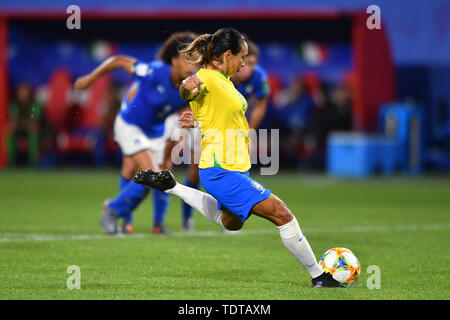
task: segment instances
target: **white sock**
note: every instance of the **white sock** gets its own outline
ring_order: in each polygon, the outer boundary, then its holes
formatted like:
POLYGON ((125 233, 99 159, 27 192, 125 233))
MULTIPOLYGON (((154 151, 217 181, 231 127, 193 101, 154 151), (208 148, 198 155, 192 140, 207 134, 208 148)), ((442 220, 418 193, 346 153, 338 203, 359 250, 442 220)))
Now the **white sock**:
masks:
POLYGON ((310 275, 313 279, 323 273, 323 271, 317 262, 313 252, 307 240, 303 235, 299 226, 297 219, 294 216, 293 220, 282 226, 278 226, 281 238, 283 243, 286 247, 291 253, 297 259, 310 275))
POLYGON ((223 213, 217 209, 217 200, 213 197, 206 193, 196 189, 188 187, 182 184, 176 183, 175 187, 171 189, 165 190, 165 192, 179 197, 192 207, 200 212, 204 216, 209 220, 223 227, 221 219, 223 213))

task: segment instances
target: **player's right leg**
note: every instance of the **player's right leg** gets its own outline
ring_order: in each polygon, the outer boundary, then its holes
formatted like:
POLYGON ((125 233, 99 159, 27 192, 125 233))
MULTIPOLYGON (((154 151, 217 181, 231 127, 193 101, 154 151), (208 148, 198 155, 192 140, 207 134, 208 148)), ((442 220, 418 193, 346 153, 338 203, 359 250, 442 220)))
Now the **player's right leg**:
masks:
POLYGON ((252 213, 268 220, 275 224, 280 232, 280 236, 284 245, 305 269, 310 275, 312 279, 312 285, 318 287, 346 287, 332 278, 331 274, 323 272, 316 260, 315 256, 306 238, 303 234, 296 218, 280 198, 272 194, 268 198, 254 205, 252 209, 252 213))

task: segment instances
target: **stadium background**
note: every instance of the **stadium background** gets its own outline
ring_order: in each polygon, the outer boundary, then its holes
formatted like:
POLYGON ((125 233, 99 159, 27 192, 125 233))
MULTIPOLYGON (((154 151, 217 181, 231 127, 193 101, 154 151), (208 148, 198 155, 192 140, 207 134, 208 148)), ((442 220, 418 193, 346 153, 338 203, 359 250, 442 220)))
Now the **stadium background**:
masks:
MULTIPOLYGON (((443 299, 448 300, 450 258, 448 254, 450 201, 448 171, 450 167, 450 2, 445 0, 354 1, 350 0, 220 1, 193 0, 113 1, 0 0, 0 197, 0 299, 443 299), (189 29, 198 32, 211 32, 222 26, 233 26, 246 33, 261 47, 261 65, 269 71, 272 94, 262 128, 280 128, 281 169, 276 176, 255 176, 283 200, 297 217, 317 257, 333 246, 349 247, 358 257, 363 268, 357 286, 344 292, 310 290, 308 277, 284 248, 273 225, 262 219, 250 218, 239 236, 225 235, 197 213, 195 217, 196 232, 189 236, 180 231, 180 201, 172 199, 166 221, 175 236, 165 237, 150 234, 151 206, 144 202, 135 213, 135 234, 118 239, 102 235, 98 222, 103 200, 117 193, 120 158, 117 147, 111 139, 111 115, 131 77, 120 71, 104 78, 85 93, 73 92, 73 78, 89 71, 110 55, 123 53, 150 60, 166 37, 173 31, 189 29), (35 141, 20 139, 15 165, 8 160, 9 105, 15 101, 17 87, 25 81, 32 90, 36 105, 44 108, 37 161, 27 162, 28 149, 35 141), (334 179, 326 175, 336 173, 329 168, 327 138, 333 130, 346 131, 346 135, 336 137, 338 151, 333 158, 345 171, 343 177, 377 177, 366 179, 334 179), (404 162, 393 170, 381 170, 387 177, 366 169, 371 159, 400 153, 404 162), (67 267, 74 264, 80 266, 82 274, 81 290, 66 289, 67 267), (81 8, 81 30, 68 30, 66 8, 74 3, 81 8), (381 8, 381 30, 368 30, 366 8, 374 3, 381 8), (381 290, 369 290, 366 285, 370 264, 381 268, 381 290), (376 154, 370 153, 371 141, 387 136, 389 127, 395 133, 387 137, 400 139, 376 154), (388 125, 386 103, 402 103, 401 109, 394 109, 395 127, 388 125), (288 105, 285 100, 299 90, 304 94, 288 105), (410 152, 414 149, 416 167, 412 168, 410 152), (325 109, 320 98, 329 96, 325 109), (412 125, 417 114, 420 126, 412 125), (363 170, 357 171, 356 160, 363 170), (309 174, 312 168, 320 174, 309 174)), ((187 170, 179 167, 174 174, 182 182, 187 170)), ((33 111, 29 116, 33 120, 40 115, 33 111)))
MULTIPOLYGON (((118 53, 128 54, 146 60, 152 60, 162 41, 173 31, 188 29, 198 32, 211 32, 224 25, 232 25, 246 33, 261 46, 260 64, 267 69, 272 90, 269 108, 261 127, 282 129, 281 162, 285 166, 308 168, 325 168, 326 137, 333 130, 372 132, 380 130, 379 109, 383 104, 391 102, 406 102, 424 107, 426 140, 421 151, 421 162, 429 169, 448 169, 450 159, 448 155, 449 119, 450 38, 447 1, 433 1, 426 4, 421 1, 378 1, 381 10, 382 30, 370 30, 366 27, 368 1, 304 1, 231 1, 224 3, 197 1, 187 4, 182 1, 152 1, 151 5, 141 1, 116 1, 113 5, 106 1, 79 1, 82 22, 81 30, 69 30, 65 24, 69 2, 40 1, 38 5, 30 1, 2 2, 0 6, 2 51, 0 75, 2 82, 0 101, 1 126, 0 165, 5 167, 8 162, 7 134, 8 104, 14 99, 16 86, 25 82, 31 86, 36 102, 44 107, 45 129, 41 129, 37 167, 55 167, 68 165, 119 165, 120 155, 111 137, 111 113, 130 79, 124 72, 116 72, 104 79, 84 95, 73 91, 72 84, 74 78, 87 72, 111 55, 118 53), (324 92, 332 99, 336 99, 352 112, 340 114, 342 121, 329 122, 316 98, 324 92), (285 101, 288 94, 294 90, 297 77, 303 84, 303 92, 296 101, 285 101)), ((19 143, 15 162, 20 163, 20 154, 27 151, 27 142, 19 143)))

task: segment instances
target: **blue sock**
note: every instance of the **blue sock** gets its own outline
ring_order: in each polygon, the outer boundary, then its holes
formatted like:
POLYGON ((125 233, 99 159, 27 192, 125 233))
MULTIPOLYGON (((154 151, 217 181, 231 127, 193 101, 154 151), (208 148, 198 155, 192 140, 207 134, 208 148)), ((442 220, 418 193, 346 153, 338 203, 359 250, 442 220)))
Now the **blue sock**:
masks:
POLYGON ((158 225, 164 222, 165 216, 166 213, 170 202, 170 194, 154 189, 152 189, 153 194, 154 210, 154 226, 158 225))
MULTIPOLYGON (((122 191, 131 180, 132 179, 127 179, 120 175, 119 178, 119 191, 122 191)), ((127 213, 123 213, 122 218, 123 220, 127 222, 132 223, 133 217, 133 212, 129 212, 127 213)))
MULTIPOLYGON (((182 208, 183 220, 187 220, 188 219, 192 216, 193 208, 185 202, 182 199, 182 208)), ((186 178, 183 184, 186 186, 197 189, 198 191, 199 187, 199 183, 193 184, 192 185, 188 178, 186 178)))
POLYGON ((149 190, 142 185, 138 184, 131 180, 109 204, 109 207, 117 212, 119 218, 124 218, 138 206, 149 190))
POLYGON ((121 190, 129 183, 131 179, 127 179, 125 178, 121 175, 119 175, 119 190, 121 190))

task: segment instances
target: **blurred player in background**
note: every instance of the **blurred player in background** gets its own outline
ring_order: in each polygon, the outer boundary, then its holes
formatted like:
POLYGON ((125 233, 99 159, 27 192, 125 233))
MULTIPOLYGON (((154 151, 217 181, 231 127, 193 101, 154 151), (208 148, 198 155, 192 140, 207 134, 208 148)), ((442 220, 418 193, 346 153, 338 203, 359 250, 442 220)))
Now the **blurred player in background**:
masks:
MULTIPOLYGON (((116 234, 120 232, 117 226, 117 219, 123 219, 122 232, 132 232, 132 213, 147 194, 148 189, 136 183, 131 180, 137 170, 148 169, 159 170, 163 164, 167 137, 165 133, 167 129, 165 124, 171 124, 175 122, 167 120, 168 116, 187 106, 186 102, 180 98, 178 91, 181 81, 193 73, 197 69, 189 64, 177 52, 195 39, 196 35, 190 32, 182 32, 171 35, 164 43, 157 56, 158 60, 147 63, 128 56, 117 55, 108 59, 90 73, 77 79, 75 83, 75 88, 81 90, 86 89, 102 76, 119 68, 123 69, 134 76, 134 80, 123 99, 121 108, 115 120, 114 127, 114 138, 121 148, 123 159, 119 183, 120 192, 115 198, 106 200, 103 206, 103 212, 100 223, 104 231, 108 234, 116 234)), ((154 220, 153 233, 169 233, 163 222, 171 196, 154 189, 154 220)))
POLYGON ((249 119, 249 128, 256 130, 259 126, 264 117, 267 107, 270 90, 266 71, 258 64, 259 54, 259 49, 257 45, 246 37, 246 41, 248 45, 248 54, 244 59, 244 65, 231 79, 237 90, 243 95, 246 100, 255 99, 254 103, 249 105, 250 116, 249 119))
MULTIPOLYGON (((244 60, 244 65, 231 79, 237 89, 244 97, 247 101, 251 101, 248 112, 246 114, 249 121, 249 128, 257 130, 266 112, 270 90, 266 71, 258 64, 259 54, 259 47, 245 36, 248 47, 248 53, 244 60)), ((188 175, 184 182, 185 185, 199 190, 200 181, 198 167, 199 155, 191 152, 191 163, 189 167, 188 175)), ((182 200, 182 229, 188 231, 193 230, 192 207, 182 200)), ((190 129, 191 138, 188 144, 192 147, 193 144, 201 144, 201 131, 197 128, 190 129)), ((250 145, 250 148, 257 147, 250 145)))

